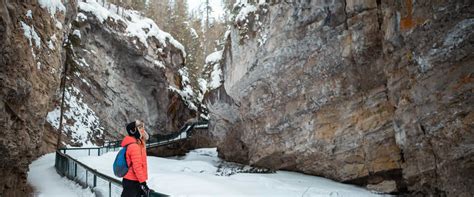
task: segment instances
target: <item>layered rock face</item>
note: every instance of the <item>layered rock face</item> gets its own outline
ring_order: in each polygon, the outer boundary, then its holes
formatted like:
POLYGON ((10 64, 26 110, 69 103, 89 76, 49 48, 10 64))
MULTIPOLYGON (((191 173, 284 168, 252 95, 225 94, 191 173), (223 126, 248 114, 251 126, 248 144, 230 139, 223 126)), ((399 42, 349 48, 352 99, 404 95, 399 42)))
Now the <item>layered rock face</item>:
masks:
MULTIPOLYGON (((66 85, 65 134, 64 138, 66 143, 76 146, 82 146, 92 144, 101 144, 105 140, 119 139, 126 134, 125 127, 127 123, 139 119, 145 121, 147 131, 152 134, 176 131, 194 112, 188 108, 181 98, 182 80, 180 69, 184 67, 185 48, 167 33, 160 30, 152 20, 140 16, 137 12, 130 10, 122 10, 117 13, 114 4, 103 6, 94 2, 79 2, 78 9, 79 13, 73 22, 70 38, 71 46, 68 52, 68 79, 66 85)), ((60 102, 57 102, 56 108, 48 114, 48 119, 55 128, 59 128, 59 120, 60 102)), ((52 129, 50 133, 54 133, 56 129, 52 129)))
POLYGON ((47 114, 56 90, 59 86, 61 72, 66 55, 62 49, 63 39, 69 30, 67 25, 76 13, 76 2, 72 1, 62 4, 55 1, 33 1, 28 4, 15 1, 9 1, 1 0, 0 5, 0 72, 1 89, 0 96, 0 172, 0 196, 27 196, 30 191, 26 183, 27 172, 29 163, 36 157, 40 148, 47 114))
POLYGON ((10 2, 1 0, 0 5, 0 66, 1 93, 0 137, 0 196, 28 196, 31 190, 26 183, 28 166, 38 155, 56 150, 61 100, 64 91, 60 88, 61 76, 65 76, 65 97, 62 145, 82 146, 101 145, 104 140, 116 140, 125 134, 125 124, 136 119, 144 119, 149 133, 165 133, 177 130, 185 121, 194 115, 183 99, 186 95, 184 80, 187 74, 183 68, 185 52, 183 46, 167 33, 160 30, 152 20, 140 16, 136 11, 120 9, 121 13, 111 11, 115 5, 107 5, 108 9, 95 2, 82 2, 53 0, 23 3, 10 2))
POLYGON ((212 92, 207 101, 210 113, 210 130, 217 139, 219 155, 225 159, 269 168, 291 170, 327 177, 339 181, 354 183, 382 192, 407 192, 456 196, 473 196, 474 116, 473 108, 474 64, 474 7, 472 1, 383 1, 369 0, 359 1, 347 0, 343 1, 284 1, 277 3, 253 5, 243 5, 230 33, 222 62, 224 85, 212 92))

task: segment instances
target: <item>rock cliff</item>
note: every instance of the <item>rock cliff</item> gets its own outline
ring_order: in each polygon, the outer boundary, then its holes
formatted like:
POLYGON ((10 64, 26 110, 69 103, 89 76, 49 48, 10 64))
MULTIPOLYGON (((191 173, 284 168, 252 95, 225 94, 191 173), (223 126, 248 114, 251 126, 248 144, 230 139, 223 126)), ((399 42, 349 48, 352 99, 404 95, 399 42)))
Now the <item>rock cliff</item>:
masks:
POLYGON ((61 73, 65 57, 65 52, 62 48, 64 36, 70 31, 68 25, 76 13, 76 1, 72 0, 64 4, 54 0, 50 1, 39 0, 28 3, 16 1, 10 1, 0 0, 0 7, 0 79, 1 83, 0 102, 0 177, 0 196, 26 196, 31 190, 26 183, 27 172, 29 163, 38 155, 42 142, 43 132, 46 124, 46 116, 51 105, 55 92, 59 86, 61 73))
POLYGON ((330 178, 338 181, 359 184, 378 191, 390 193, 406 192, 455 196, 473 196, 474 116, 473 108, 474 64, 474 7, 472 1, 412 1, 346 0, 342 1, 277 1, 237 4, 234 10, 237 14, 220 63, 223 73, 223 85, 207 94, 206 100, 210 113, 210 130, 217 140, 219 156, 227 160, 248 163, 256 166, 297 171, 330 178))
POLYGON ((51 0, 42 0, 27 2, 6 1, 0 0, 0 66, 1 96, 0 137, 0 196, 27 196, 33 190, 26 185, 28 165, 41 154, 54 151, 56 147, 62 93, 65 97, 62 145, 77 146, 85 146, 100 145, 106 140, 120 139, 125 134, 124 125, 135 119, 144 119, 149 133, 168 133, 176 130, 186 121, 195 116, 196 107, 190 101, 188 73, 184 65, 186 53, 183 46, 169 34, 160 30, 153 21, 132 10, 120 9, 111 4, 99 4, 93 1, 84 2, 51 0), (63 76, 65 81, 64 92, 60 85, 63 76))
MULTIPOLYGON (((78 14, 73 22, 69 38, 71 44, 68 48, 68 71, 66 83, 65 138, 64 143, 76 146, 84 146, 96 144, 102 144, 104 140, 120 139, 126 133, 124 128, 127 123, 139 118, 145 121, 148 132, 152 134, 176 131, 185 121, 193 116, 195 112, 189 109, 182 99, 186 96, 184 91, 186 75, 184 57, 186 53, 183 46, 169 34, 160 30, 158 26, 150 19, 142 16, 139 12, 118 8, 112 4, 104 5, 92 1, 78 3, 78 14)), ((59 126, 60 102, 59 97, 56 107, 48 115, 48 120, 54 128, 50 133, 54 133, 59 126)))

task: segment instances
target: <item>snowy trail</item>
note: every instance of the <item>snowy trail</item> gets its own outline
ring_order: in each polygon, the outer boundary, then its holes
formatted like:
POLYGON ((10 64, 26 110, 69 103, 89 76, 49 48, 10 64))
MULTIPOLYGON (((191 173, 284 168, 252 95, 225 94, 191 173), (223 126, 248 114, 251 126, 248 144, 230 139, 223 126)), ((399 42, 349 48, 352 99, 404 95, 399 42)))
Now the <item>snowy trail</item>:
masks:
MULTIPOLYGON (((159 192, 174 196, 282 196, 308 197, 312 196, 327 197, 342 197, 347 196, 354 197, 381 196, 359 187, 340 183, 324 178, 286 171, 279 171, 270 174, 248 173, 239 173, 229 176, 217 176, 218 165, 223 163, 217 156, 216 148, 194 149, 183 157, 164 158, 148 156, 148 162, 149 176, 148 185, 159 192)), ((91 197, 96 195, 89 189, 85 189, 71 181, 60 177, 54 169, 55 153, 51 153, 41 157, 32 163, 28 175, 28 181, 36 190, 35 196, 46 197, 67 196, 91 197)), ((80 161, 105 174, 113 177, 112 164, 117 152, 110 152, 100 156, 84 156, 80 154, 71 154, 80 161)), ((236 170, 225 166, 229 171, 236 170)))
POLYGON ((39 197, 91 197, 95 196, 90 189, 84 189, 79 185, 74 182, 60 176, 56 171, 54 167, 55 159, 55 153, 49 153, 39 158, 30 164, 30 170, 28 174, 27 180, 30 185, 32 185, 35 190, 34 196, 39 197))
MULTIPOLYGON (((217 156, 217 152, 216 148, 208 148, 204 149, 197 149, 190 152, 185 157, 164 158, 148 156, 148 161, 149 179, 147 182, 149 186, 159 192, 174 196, 286 196, 340 196, 362 197, 373 196, 381 196, 359 187, 340 183, 327 179, 293 172, 281 171, 269 174, 247 173, 238 173, 231 176, 217 176, 216 173, 218 164, 220 160, 217 156)), ((78 160, 88 165, 93 165, 95 169, 107 175, 114 176, 111 167, 114 159, 117 152, 110 152, 100 156, 80 157, 78 160)))

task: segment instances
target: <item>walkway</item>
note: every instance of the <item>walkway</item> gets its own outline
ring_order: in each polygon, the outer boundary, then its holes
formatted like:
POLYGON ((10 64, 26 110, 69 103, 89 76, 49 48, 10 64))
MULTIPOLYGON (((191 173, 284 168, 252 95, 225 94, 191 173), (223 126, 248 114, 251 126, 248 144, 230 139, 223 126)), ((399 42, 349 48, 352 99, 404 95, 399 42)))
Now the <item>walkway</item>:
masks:
POLYGON ((39 158, 29 165, 29 169, 27 181, 35 190, 33 196, 40 197, 95 197, 95 194, 92 193, 90 189, 86 188, 86 189, 74 182, 64 177, 61 177, 56 171, 54 167, 55 153, 49 153, 39 158))

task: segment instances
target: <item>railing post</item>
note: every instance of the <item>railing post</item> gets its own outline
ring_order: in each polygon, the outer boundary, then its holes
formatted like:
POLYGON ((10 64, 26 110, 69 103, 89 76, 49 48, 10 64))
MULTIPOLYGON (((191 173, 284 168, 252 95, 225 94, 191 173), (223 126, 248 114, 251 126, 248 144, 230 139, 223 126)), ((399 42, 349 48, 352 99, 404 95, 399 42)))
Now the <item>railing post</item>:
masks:
POLYGON ((88 149, 88 156, 90 156, 90 149, 88 149))
POLYGON ((86 168, 86 187, 88 187, 88 170, 86 168))
POLYGON ((55 158, 55 167, 57 170, 58 166, 58 157, 59 159, 58 154, 56 151, 55 158))
POLYGON ((66 164, 67 164, 66 167, 67 171, 66 172, 66 177, 71 177, 69 176, 70 170, 69 165, 69 161, 67 161, 66 164))
POLYGON ((93 187, 96 187, 97 185, 97 177, 94 173, 93 182, 93 187))
POLYGON ((113 196, 111 194, 111 182, 109 180, 109 197, 113 196))
POLYGON ((100 156, 100 148, 98 148, 98 156, 100 156))
POLYGON ((77 176, 77 163, 75 163, 75 179, 77 176))

